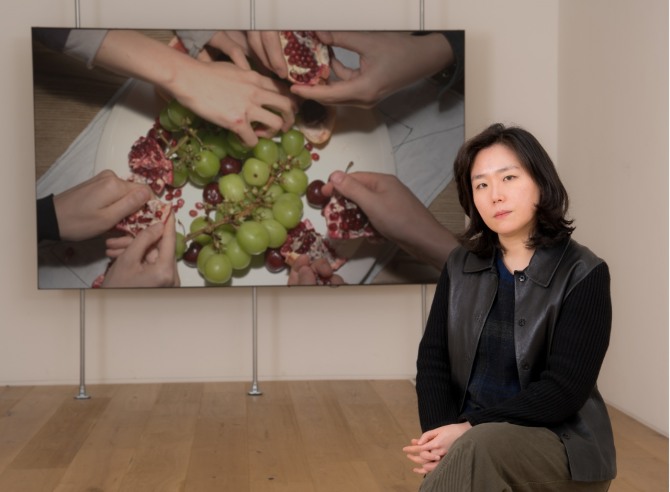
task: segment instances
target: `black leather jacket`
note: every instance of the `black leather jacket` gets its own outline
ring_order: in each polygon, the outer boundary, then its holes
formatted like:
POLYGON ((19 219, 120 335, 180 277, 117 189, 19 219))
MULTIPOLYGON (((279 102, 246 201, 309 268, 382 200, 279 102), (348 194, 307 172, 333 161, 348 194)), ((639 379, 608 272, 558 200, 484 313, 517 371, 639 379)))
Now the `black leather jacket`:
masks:
MULTIPOLYGON (((536 250, 530 264, 523 273, 515 273, 515 312, 514 317, 515 331, 515 346, 518 372, 522 392, 547 369, 554 328, 561 313, 563 302, 573 289, 602 261, 588 249, 570 239, 555 247, 536 250)), ((494 258, 480 258, 459 247, 450 257, 446 265, 449 285, 447 296, 447 337, 451 396, 462 408, 481 332, 496 294, 498 277, 494 258)), ((573 480, 582 481, 612 480, 616 474, 616 461, 611 425, 605 404, 594 383, 586 403, 572 417, 546 425, 559 436, 566 448, 573 480)), ((419 380, 421 369, 416 381, 421 406, 421 386, 430 383, 419 380)))

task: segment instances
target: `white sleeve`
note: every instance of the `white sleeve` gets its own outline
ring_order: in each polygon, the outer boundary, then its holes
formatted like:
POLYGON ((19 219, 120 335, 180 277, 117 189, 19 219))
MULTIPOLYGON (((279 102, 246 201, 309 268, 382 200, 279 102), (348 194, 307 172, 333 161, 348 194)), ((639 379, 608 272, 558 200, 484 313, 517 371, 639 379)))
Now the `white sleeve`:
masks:
POLYGON ((196 57, 209 41, 216 32, 213 30, 177 30, 176 33, 179 38, 186 49, 188 54, 192 57, 196 57))
POLYGON ((72 29, 69 34, 63 50, 63 52, 86 63, 87 67, 91 68, 96 55, 108 31, 105 29, 72 29))

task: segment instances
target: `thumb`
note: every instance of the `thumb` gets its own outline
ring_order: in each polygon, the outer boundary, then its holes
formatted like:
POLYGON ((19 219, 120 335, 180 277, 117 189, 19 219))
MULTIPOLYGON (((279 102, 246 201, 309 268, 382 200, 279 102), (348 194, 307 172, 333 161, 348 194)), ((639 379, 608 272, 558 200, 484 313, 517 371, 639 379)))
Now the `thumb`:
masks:
MULTIPOLYGON (((373 193, 368 186, 353 175, 340 171, 336 171, 330 176, 329 180, 337 192, 356 203, 360 206, 365 209, 366 205, 372 198, 373 193)), ((361 173, 355 173, 356 175, 360 175, 363 177, 361 173)))

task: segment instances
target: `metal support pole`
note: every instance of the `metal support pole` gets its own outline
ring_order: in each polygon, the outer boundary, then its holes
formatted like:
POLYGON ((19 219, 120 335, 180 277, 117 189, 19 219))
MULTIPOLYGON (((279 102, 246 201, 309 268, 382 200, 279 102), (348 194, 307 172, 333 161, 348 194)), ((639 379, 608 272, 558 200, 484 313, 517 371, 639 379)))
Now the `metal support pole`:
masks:
POLYGON ((80 374, 79 393, 75 397, 75 399, 83 400, 90 399, 90 396, 86 393, 85 372, 85 289, 80 289, 80 374))
POLYGON ((421 31, 425 30, 425 0, 421 0, 419 1, 420 5, 419 4, 420 11, 420 29, 421 31))
POLYGON ((257 322, 257 289, 254 285, 252 288, 252 370, 253 376, 251 390, 247 393, 252 396, 262 395, 262 393, 259 389, 258 384, 258 345, 257 322))
MULTIPOLYGON (((86 393, 85 372, 85 289, 80 289, 80 339, 80 373, 79 392, 75 397, 75 399, 83 400, 90 399, 90 396, 86 393)), ((75 10, 75 27, 79 29, 81 25, 80 16, 80 0, 75 0, 74 4, 75 10)))
POLYGON ((251 30, 255 30, 255 0, 250 0, 250 28, 251 30))

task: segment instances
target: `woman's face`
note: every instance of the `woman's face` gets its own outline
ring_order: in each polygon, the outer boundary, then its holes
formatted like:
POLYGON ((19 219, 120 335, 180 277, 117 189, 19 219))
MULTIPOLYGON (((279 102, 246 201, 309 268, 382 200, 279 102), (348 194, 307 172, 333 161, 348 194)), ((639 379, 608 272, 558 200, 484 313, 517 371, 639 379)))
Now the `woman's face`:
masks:
POLYGON ((502 245, 511 240, 526 241, 534 230, 535 222, 536 206, 540 198, 540 189, 522 165, 514 152, 502 144, 495 144, 490 147, 483 149, 476 155, 471 171, 471 179, 474 203, 485 224, 498 235, 502 245))

